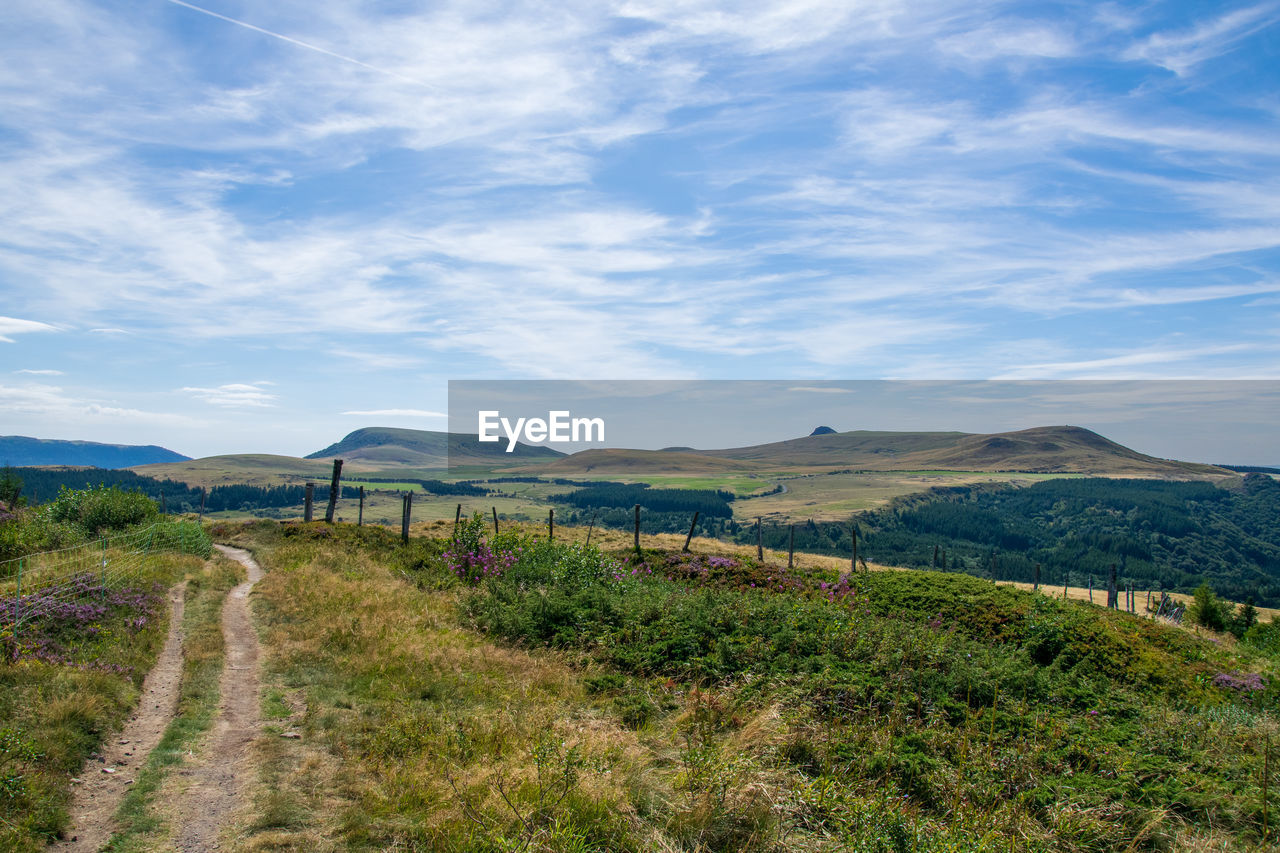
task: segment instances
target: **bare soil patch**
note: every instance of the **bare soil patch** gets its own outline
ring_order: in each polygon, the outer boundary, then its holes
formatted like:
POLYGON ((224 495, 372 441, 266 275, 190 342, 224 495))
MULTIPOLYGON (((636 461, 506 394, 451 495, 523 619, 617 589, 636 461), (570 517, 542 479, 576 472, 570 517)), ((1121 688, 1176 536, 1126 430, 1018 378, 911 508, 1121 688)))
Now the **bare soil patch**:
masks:
POLYGON ((151 750, 158 744, 166 728, 176 713, 183 669, 182 630, 186 581, 169 590, 170 620, 166 640, 156 664, 145 678, 138 707, 119 734, 108 741, 96 757, 91 757, 81 772, 70 812, 70 820, 66 840, 55 845, 53 849, 64 851, 97 851, 107 842, 115 828, 113 815, 151 750))

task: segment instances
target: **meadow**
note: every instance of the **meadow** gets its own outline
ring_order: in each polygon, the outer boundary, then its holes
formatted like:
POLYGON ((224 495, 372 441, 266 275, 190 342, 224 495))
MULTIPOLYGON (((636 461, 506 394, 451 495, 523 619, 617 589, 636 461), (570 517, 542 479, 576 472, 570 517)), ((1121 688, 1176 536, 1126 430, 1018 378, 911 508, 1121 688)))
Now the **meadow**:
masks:
POLYGON ((269 711, 299 739, 261 738, 262 783, 240 841, 244 849, 601 850, 1274 850, 1262 748, 1274 731, 1276 651, 1248 636, 1244 642, 964 576, 879 570, 850 576, 805 556, 802 570, 729 552, 681 554, 677 537, 647 537, 640 556, 609 533, 584 548, 580 529, 551 544, 537 525, 509 525, 495 539, 480 516, 452 540, 452 520, 418 525, 408 546, 381 528, 267 523, 217 526, 214 535, 252 548, 269 572, 255 594, 267 655, 269 711))

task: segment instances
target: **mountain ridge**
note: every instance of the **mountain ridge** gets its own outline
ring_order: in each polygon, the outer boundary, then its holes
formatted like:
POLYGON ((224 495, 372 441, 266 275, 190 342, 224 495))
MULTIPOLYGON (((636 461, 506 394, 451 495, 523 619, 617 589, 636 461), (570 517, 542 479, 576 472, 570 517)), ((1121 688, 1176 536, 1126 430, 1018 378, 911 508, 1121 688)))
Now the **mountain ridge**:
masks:
POLYGON ((148 464, 189 461, 190 457, 157 445, 126 445, 77 440, 42 439, 17 435, 0 437, 0 465, 8 464, 16 467, 39 466, 85 466, 108 469, 119 469, 148 464))

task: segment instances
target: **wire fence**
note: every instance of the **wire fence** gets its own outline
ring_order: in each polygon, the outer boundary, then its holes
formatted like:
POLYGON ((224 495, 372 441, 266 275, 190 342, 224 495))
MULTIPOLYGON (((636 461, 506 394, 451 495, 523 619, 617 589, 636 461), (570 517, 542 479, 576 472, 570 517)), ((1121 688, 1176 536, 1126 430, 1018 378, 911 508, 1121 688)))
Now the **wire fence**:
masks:
POLYGON ((0 562, 0 637, 18 638, 24 626, 75 607, 93 603, 97 598, 105 598, 109 591, 136 585, 149 575, 148 566, 153 554, 176 553, 208 557, 212 550, 211 540, 197 522, 170 521, 112 535, 69 548, 33 554, 0 562))

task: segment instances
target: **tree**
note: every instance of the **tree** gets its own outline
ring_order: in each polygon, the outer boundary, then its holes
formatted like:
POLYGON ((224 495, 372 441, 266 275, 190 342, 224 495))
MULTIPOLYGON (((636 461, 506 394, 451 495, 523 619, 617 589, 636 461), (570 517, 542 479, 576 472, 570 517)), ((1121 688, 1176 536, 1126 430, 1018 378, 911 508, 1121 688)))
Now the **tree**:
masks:
POLYGON ((1194 591, 1194 602, 1188 614, 1193 622, 1215 631, 1223 631, 1226 627, 1226 615, 1222 604, 1207 583, 1203 583, 1194 591))
POLYGON ((1228 627, 1232 634, 1239 638, 1243 637, 1246 632, 1258 622, 1258 615, 1251 596, 1244 604, 1240 605, 1230 620, 1228 627))
POLYGON ((20 495, 24 484, 22 479, 17 476, 9 465, 5 465, 3 471, 0 475, 0 503, 5 505, 12 509, 25 504, 25 500, 20 495))

